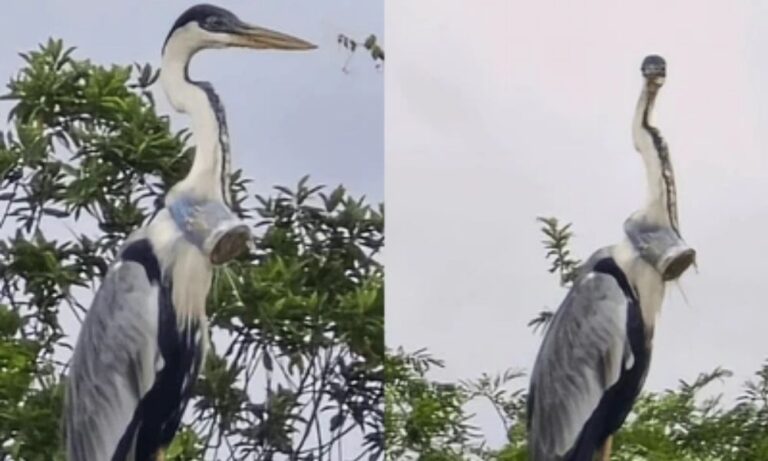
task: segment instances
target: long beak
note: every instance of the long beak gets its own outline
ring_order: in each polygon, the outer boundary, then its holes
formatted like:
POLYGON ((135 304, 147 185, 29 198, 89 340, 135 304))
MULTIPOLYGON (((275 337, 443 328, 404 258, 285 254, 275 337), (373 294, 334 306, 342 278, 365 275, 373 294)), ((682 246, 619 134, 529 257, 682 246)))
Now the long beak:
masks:
POLYGON ((233 32, 233 45, 257 49, 297 50, 309 50, 317 48, 317 46, 304 40, 279 32, 241 22, 233 32))

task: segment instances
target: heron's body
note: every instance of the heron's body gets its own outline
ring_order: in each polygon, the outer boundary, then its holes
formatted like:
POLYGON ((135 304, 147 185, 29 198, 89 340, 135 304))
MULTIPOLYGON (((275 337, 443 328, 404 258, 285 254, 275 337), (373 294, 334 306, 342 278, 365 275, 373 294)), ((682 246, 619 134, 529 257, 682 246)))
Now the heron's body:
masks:
POLYGON ((171 104, 178 111, 190 115, 196 150, 194 162, 188 175, 171 189, 165 198, 165 206, 149 224, 133 233, 127 240, 99 288, 81 329, 71 365, 67 393, 65 416, 68 457, 70 461, 155 461, 171 442, 179 426, 204 359, 207 347, 206 298, 212 282, 213 265, 225 262, 238 255, 249 235, 249 229, 231 213, 229 199, 229 143, 223 106, 209 83, 191 81, 188 72, 189 60, 201 49, 237 46, 254 48, 311 49, 313 45, 290 36, 244 23, 228 11, 209 5, 197 5, 182 14, 171 29, 163 49, 161 82, 171 104))
POLYGON ((534 365, 528 399, 529 450, 532 461, 592 461, 599 451, 603 451, 603 460, 608 460, 611 437, 623 424, 643 386, 650 363, 655 322, 662 305, 666 281, 678 278, 693 261, 695 254, 681 239, 678 227, 674 180, 666 146, 657 129, 650 125, 650 116, 656 94, 663 81, 665 66, 662 58, 651 56, 643 64, 643 73, 646 79, 637 109, 633 129, 634 142, 645 163, 649 192, 646 206, 631 216, 625 224, 626 237, 620 244, 598 250, 581 269, 568 294, 551 321, 534 365))
POLYGON ((71 460, 153 460, 159 449, 169 444, 179 426, 192 386, 199 372, 206 349, 207 323, 205 313, 205 301, 211 281, 211 265, 201 251, 183 239, 167 211, 163 210, 150 225, 131 236, 105 278, 82 327, 71 366, 68 394, 68 449, 71 460), (184 284, 174 284, 172 280, 181 280, 184 284))
POLYGON ((650 361, 654 320, 663 296, 664 284, 657 272, 643 261, 637 259, 628 245, 625 243, 596 252, 575 281, 571 290, 553 318, 544 339, 532 376, 532 385, 528 402, 533 460, 591 461, 606 439, 620 427, 630 410, 644 382, 650 361), (650 299, 639 299, 639 293, 648 293, 650 299))

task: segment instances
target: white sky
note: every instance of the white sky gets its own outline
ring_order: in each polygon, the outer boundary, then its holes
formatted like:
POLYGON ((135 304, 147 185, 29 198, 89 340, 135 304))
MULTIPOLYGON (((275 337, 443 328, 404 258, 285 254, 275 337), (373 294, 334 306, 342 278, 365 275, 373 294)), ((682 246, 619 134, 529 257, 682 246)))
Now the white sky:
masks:
MULTIPOLYGON (((387 345, 427 348, 448 363, 446 369, 433 375, 440 379, 470 378, 516 366, 529 371, 541 340, 525 325, 541 308, 557 308, 565 293, 548 273, 535 216, 552 215, 575 224, 574 252, 583 259, 599 247, 619 241, 624 219, 642 204, 645 185, 641 160, 632 147, 630 125, 641 82, 639 67, 644 56, 655 52, 667 58, 668 78, 657 103, 656 122, 668 142, 677 177, 682 234, 698 252, 699 274, 692 271, 681 280, 689 304, 672 285, 657 328, 654 356, 646 388, 659 391, 721 364, 737 373, 722 389, 732 395, 768 356, 765 332, 764 278, 768 270, 768 242, 763 235, 767 217, 768 165, 765 158, 768 93, 762 88, 768 79, 768 8, 757 1, 711 2, 703 9, 700 2, 525 2, 490 0, 481 3, 451 0, 388 0, 386 8, 389 62, 385 89, 387 236, 387 345)), ((503 442, 503 429, 488 408, 478 407, 478 419, 493 446, 503 442)))

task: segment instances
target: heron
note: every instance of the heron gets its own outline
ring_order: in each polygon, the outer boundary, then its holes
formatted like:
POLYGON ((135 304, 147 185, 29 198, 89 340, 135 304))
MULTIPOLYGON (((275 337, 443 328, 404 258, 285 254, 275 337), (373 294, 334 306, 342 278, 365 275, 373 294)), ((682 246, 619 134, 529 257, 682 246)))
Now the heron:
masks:
POLYGON ((652 121, 654 103, 666 77, 666 62, 661 56, 650 55, 641 64, 643 83, 632 126, 634 146, 641 156, 646 170, 648 197, 644 207, 631 215, 624 223, 624 237, 620 243, 599 249, 581 267, 567 295, 553 317, 541 344, 533 369, 527 401, 527 419, 530 459, 534 461, 592 461, 596 455, 603 461, 610 460, 612 436, 623 424, 642 388, 649 368, 656 317, 662 306, 666 284, 679 278, 695 261, 695 251, 684 242, 679 229, 675 181, 667 145, 652 121))
POLYGON ((231 260, 243 251, 250 237, 249 227, 240 221, 231 209, 229 189, 230 167, 229 141, 223 105, 210 83, 190 80, 188 68, 193 55, 204 49, 239 47, 255 49, 304 50, 315 48, 313 44, 295 37, 243 22, 233 13, 212 5, 202 4, 188 8, 174 23, 163 44, 160 82, 174 110, 189 115, 196 148, 193 163, 186 177, 173 186, 165 196, 162 208, 147 225, 135 231, 127 238, 97 291, 82 326, 70 365, 65 408, 66 448, 69 461, 138 461, 161 460, 179 427, 195 381, 201 369, 208 344, 205 304, 212 281, 213 267, 231 260))

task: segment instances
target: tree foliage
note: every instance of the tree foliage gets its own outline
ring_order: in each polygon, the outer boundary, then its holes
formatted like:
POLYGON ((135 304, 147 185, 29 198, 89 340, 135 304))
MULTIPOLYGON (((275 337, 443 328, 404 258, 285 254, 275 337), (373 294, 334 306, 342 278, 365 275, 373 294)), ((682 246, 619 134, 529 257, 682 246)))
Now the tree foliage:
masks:
MULTIPOLYGON (((494 376, 485 374, 478 379, 463 381, 455 384, 434 382, 428 374, 431 367, 420 366, 423 357, 429 357, 430 366, 443 367, 444 362, 428 356, 424 350, 411 354, 399 351, 395 354, 390 351, 388 360, 396 360, 402 369, 387 376, 387 459, 436 460, 472 460, 527 461, 526 405, 527 385, 524 374, 515 369, 494 376), (486 446, 482 435, 472 425, 467 406, 477 399, 489 403, 499 417, 499 424, 506 430, 507 442, 501 449, 492 449, 486 446), (403 429, 408 422, 422 424, 421 438, 409 439, 403 429), (425 392, 433 405, 426 410, 419 406, 425 392), (438 389, 451 389, 450 398, 441 398, 438 389), (423 393, 403 392, 399 389, 421 389, 423 393), (398 399, 389 399, 390 393, 395 393, 398 399)), ((676 388, 661 392, 643 392, 627 420, 614 439, 612 459, 616 461, 759 461, 768 459, 768 362, 746 383, 734 402, 726 402, 724 396, 710 390, 714 382, 731 378, 731 371, 721 368, 701 374, 690 382, 681 380, 676 388)), ((563 225, 555 218, 539 218, 544 236, 545 257, 550 263, 549 272, 557 275, 560 287, 569 288, 581 263, 571 253, 569 246, 573 235, 570 224, 563 225)), ((545 309, 528 324, 534 329, 545 328, 553 312, 545 309)))
MULTIPOLYGON (((75 57, 74 50, 53 39, 38 50, 22 54, 23 68, 11 79, 5 99, 11 103, 6 133, 0 133, 0 436, 0 460, 62 460, 60 420, 66 369, 80 318, 126 235, 152 218, 166 191, 187 172, 194 154, 187 130, 172 131, 168 117, 157 114, 151 88, 158 75, 150 66, 102 66, 75 57)), ((376 259, 383 246, 384 206, 371 206, 362 198, 354 198, 341 186, 330 190, 302 178, 295 187, 277 186, 271 196, 251 195, 248 181, 239 170, 232 177, 232 196, 237 213, 255 228, 254 249, 230 265, 216 270, 208 307, 213 344, 183 429, 168 452, 168 460, 287 458, 309 460, 364 455, 376 459, 382 456, 384 427, 383 268, 376 259)))
POLYGON ((402 460, 415 453, 419 453, 421 459, 438 461, 459 459, 468 442, 474 437, 472 428, 468 422, 469 418, 462 408, 468 399, 468 393, 459 385, 434 382, 425 379, 426 372, 435 367, 444 367, 443 362, 432 357, 424 350, 408 354, 401 350, 387 354, 385 366, 386 386, 386 407, 385 430, 387 446, 386 460, 402 460))
POLYGON ((348 65, 357 50, 361 47, 366 50, 373 62, 376 69, 382 69, 385 59, 385 54, 384 50, 379 42, 377 37, 373 34, 369 35, 364 41, 359 41, 345 34, 338 34, 337 38, 337 42, 340 47, 348 51, 348 57, 342 69, 345 73, 349 72, 348 65))

